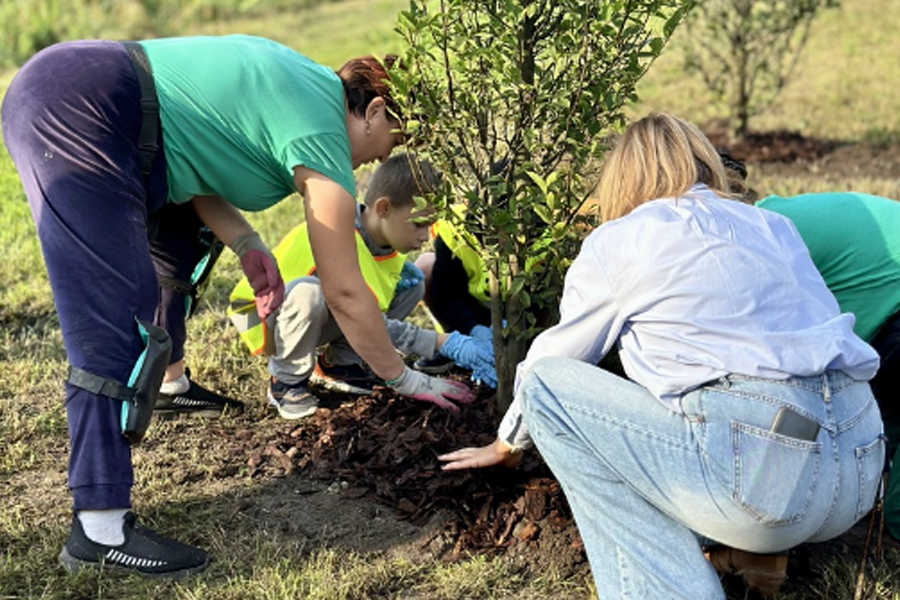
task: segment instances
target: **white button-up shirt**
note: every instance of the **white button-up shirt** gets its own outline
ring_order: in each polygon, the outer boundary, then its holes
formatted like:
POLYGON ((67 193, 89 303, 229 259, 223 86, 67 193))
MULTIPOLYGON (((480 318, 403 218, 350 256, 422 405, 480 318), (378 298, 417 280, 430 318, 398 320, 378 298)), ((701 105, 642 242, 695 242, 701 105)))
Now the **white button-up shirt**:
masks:
MULTIPOLYGON (((630 379, 643 386, 671 410, 678 412, 680 395, 729 373, 773 379, 816 375, 832 368, 860 380, 872 379, 880 361, 876 352, 853 333, 854 316, 840 313, 837 302, 814 267, 804 243, 789 220, 777 214, 717 196, 704 185, 696 185, 684 197, 660 199, 645 203, 624 217, 603 224, 588 236, 567 274, 560 309, 560 322, 537 337, 517 371, 517 385, 534 362, 544 356, 567 357, 595 364, 618 343, 622 364, 630 379)), ((511 444, 528 447, 531 441, 522 422, 517 397, 501 423, 500 437, 511 444)))

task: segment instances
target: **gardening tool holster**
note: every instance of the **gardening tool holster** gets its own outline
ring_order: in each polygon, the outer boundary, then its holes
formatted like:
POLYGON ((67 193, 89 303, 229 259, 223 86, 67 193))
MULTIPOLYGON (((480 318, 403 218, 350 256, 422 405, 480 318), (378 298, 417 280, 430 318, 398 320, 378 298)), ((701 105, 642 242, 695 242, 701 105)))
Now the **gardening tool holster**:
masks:
POLYGON ((166 330, 136 318, 139 332, 145 346, 133 368, 126 386, 117 381, 95 374, 70 365, 68 383, 95 393, 122 401, 120 424, 122 433, 133 444, 138 444, 142 439, 149 425, 163 378, 170 359, 172 348, 171 340, 166 330))

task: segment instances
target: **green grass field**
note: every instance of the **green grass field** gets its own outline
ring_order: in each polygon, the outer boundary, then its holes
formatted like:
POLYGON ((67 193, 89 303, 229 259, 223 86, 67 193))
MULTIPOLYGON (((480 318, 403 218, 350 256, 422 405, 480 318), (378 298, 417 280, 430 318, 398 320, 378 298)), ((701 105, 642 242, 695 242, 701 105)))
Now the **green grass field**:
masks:
MULTIPOLYGON (((217 267, 199 313, 189 324, 188 362, 198 380, 249 402, 248 415, 209 423, 185 419, 154 423, 145 445, 135 451, 135 510, 152 526, 208 548, 217 559, 203 575, 180 582, 158 582, 106 574, 62 575, 55 560, 67 533, 70 510, 65 484, 67 436, 61 386, 67 367, 50 291, 28 209, 9 155, 0 148, 0 413, 0 599, 248 599, 455 599, 488 600, 553 598, 586 600, 594 596, 588 579, 562 571, 528 572, 506 559, 475 558, 451 565, 428 560, 415 547, 398 541, 372 552, 315 542, 290 533, 290 524, 304 509, 304 497, 290 491, 290 483, 254 479, 244 463, 232 463, 248 445, 262 444, 284 424, 266 412, 263 387, 264 363, 247 356, 223 314, 228 293, 240 274, 237 262, 228 252, 217 267), (251 519, 245 516, 247 506, 265 506, 273 512, 251 519), (275 498, 290 499, 274 507, 275 498)), ((794 80, 769 112, 750 122, 753 129, 789 129, 811 136, 900 148, 900 95, 893 90, 900 75, 900 40, 890 14, 895 0, 845 0, 843 9, 821 15, 794 80)), ((342 0, 307 10, 180 26, 185 34, 249 33, 273 37, 334 68, 354 55, 400 50, 392 29, 396 12, 406 6, 406 0, 342 0)), ((706 97, 698 82, 680 74, 677 38, 640 86, 641 102, 628 110, 633 117, 653 109, 674 112, 701 124, 722 116, 723 110, 706 97)), ((790 174, 754 167, 755 186, 785 194, 838 187, 900 198, 900 180, 886 176, 802 172, 790 174)), ((789 600, 852 598, 858 555, 850 554, 826 566, 816 588, 783 595, 789 600)), ((297 197, 250 219, 271 245, 301 218, 302 209, 297 197)), ((869 577, 878 585, 866 598, 900 599, 895 553, 869 577)), ((1 95, 14 71, 0 73, 1 95)))

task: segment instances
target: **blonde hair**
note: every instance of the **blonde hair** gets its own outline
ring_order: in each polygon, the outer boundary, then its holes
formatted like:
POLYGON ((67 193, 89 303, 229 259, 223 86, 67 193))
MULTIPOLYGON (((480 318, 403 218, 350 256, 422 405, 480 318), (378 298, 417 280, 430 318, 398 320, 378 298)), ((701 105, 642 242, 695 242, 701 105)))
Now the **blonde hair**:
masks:
POLYGON ((629 126, 605 159, 596 191, 601 207, 601 214, 605 222, 627 215, 641 204, 655 199, 681 196, 692 186, 698 183, 705 184, 722 197, 731 197, 726 176, 719 155, 711 143, 697 127, 677 117, 663 113, 652 113, 629 126))

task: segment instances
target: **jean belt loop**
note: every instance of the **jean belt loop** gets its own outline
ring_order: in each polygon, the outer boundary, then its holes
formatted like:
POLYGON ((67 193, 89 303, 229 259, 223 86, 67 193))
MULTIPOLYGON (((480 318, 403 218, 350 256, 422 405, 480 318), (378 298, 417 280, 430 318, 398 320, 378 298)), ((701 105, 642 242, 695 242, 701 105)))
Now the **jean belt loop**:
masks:
POLYGON ((823 398, 826 403, 831 403, 831 385, 829 375, 829 371, 825 371, 822 376, 823 390, 822 388, 823 398))

